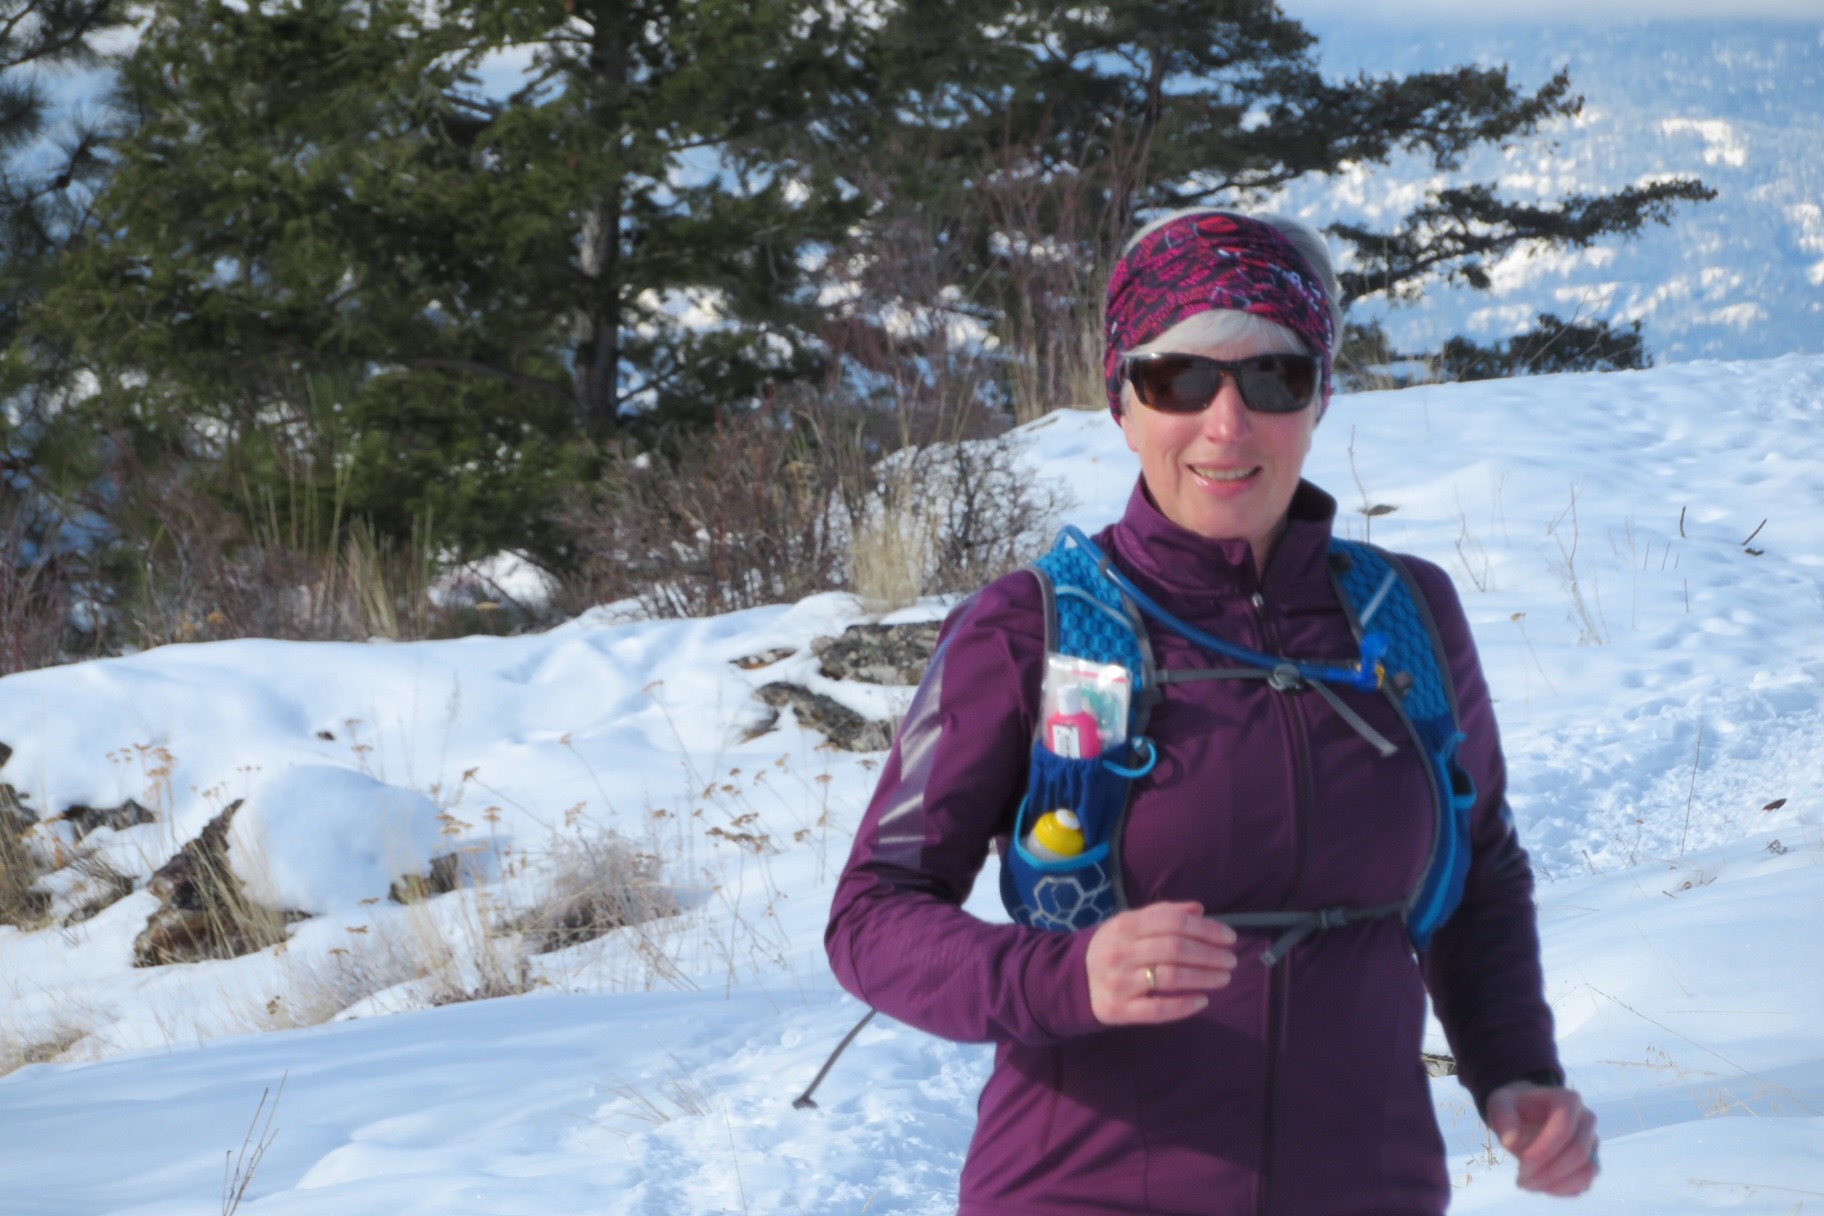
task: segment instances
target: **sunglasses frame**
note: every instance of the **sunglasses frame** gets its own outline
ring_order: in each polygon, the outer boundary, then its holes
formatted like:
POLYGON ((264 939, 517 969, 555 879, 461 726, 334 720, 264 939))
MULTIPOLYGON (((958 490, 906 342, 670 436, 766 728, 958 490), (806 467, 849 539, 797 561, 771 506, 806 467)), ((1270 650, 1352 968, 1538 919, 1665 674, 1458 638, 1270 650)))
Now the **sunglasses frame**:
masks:
POLYGON ((1321 361, 1315 356, 1291 352, 1258 355, 1238 360, 1223 360, 1188 353, 1159 352, 1124 357, 1123 378, 1132 386, 1136 399, 1148 408, 1171 415, 1192 415, 1207 409, 1221 389, 1222 379, 1225 375, 1233 379, 1245 405, 1250 411, 1267 414, 1292 414, 1301 411, 1318 398, 1322 380, 1321 361), (1150 399, 1144 381, 1145 368, 1159 366, 1169 361, 1183 361, 1193 366, 1213 368, 1217 376, 1208 393, 1195 408, 1161 405, 1150 399), (1312 389, 1302 398, 1295 395, 1279 365, 1293 360, 1307 368, 1312 389), (1277 399, 1283 392, 1284 402, 1277 399))

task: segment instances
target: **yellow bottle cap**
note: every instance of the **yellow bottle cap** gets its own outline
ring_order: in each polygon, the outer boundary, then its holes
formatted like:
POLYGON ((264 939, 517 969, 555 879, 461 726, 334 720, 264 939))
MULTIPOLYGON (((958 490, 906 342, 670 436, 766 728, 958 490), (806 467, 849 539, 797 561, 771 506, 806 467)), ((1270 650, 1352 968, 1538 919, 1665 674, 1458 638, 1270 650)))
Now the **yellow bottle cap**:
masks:
POLYGON ((1031 836, 1035 842, 1058 856, 1073 856, 1084 852, 1085 840, 1078 817, 1068 809, 1060 809, 1043 815, 1034 825, 1031 836))

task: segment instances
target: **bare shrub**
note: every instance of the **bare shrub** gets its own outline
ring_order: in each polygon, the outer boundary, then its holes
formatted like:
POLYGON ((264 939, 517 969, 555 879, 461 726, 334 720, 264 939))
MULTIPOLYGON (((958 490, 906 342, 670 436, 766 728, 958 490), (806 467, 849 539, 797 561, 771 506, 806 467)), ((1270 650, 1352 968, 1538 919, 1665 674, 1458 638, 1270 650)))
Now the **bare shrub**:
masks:
POLYGON ((429 595, 434 569, 427 536, 401 547, 380 536, 368 522, 345 516, 338 496, 325 503, 309 492, 291 495, 283 507, 270 493, 240 504, 227 504, 202 480, 202 469, 179 464, 157 470, 145 469, 130 502, 116 513, 119 550, 134 553, 133 568, 119 573, 122 586, 120 633, 137 646, 243 637, 319 640, 413 639, 437 635, 440 622, 429 595))
POLYGON ((951 383, 932 401, 930 385, 902 385, 906 398, 890 406, 802 394, 788 416, 774 408, 721 418, 713 431, 673 453, 613 451, 601 484, 572 503, 562 518, 580 556, 577 574, 565 581, 557 603, 568 614, 602 602, 632 602, 641 614, 656 617, 698 616, 793 600, 827 590, 850 589, 876 608, 902 605, 925 595, 971 590, 1040 552, 1063 500, 1054 488, 1029 476, 1001 422, 951 383))
POLYGON ((969 196, 996 232, 999 257, 996 267, 1003 285, 998 333, 1008 357, 1008 392, 1015 421, 1023 424, 1061 407, 1098 410, 1107 406, 1102 365, 1102 302, 1109 276, 1130 223, 1131 185, 1143 174, 1147 148, 1117 128, 1105 159, 1063 164, 1035 161, 1018 149, 1001 149, 996 167, 969 196))
POLYGON ((768 407, 753 411, 721 414, 707 433, 666 435, 661 446, 642 450, 625 443, 604 451, 601 480, 573 499, 559 518, 578 550, 578 567, 559 592, 559 605, 572 613, 597 603, 631 600, 652 617, 700 616, 800 598, 838 585, 843 548, 829 525, 837 488, 817 465, 789 415, 768 407))
POLYGON ((851 557, 852 589, 874 608, 898 607, 923 596, 968 592, 1040 554, 1047 543, 1065 498, 1051 483, 1035 481, 1020 464, 1018 450, 1007 437, 906 449, 883 463, 879 489, 854 529, 855 542, 851 557))
POLYGON ((93 579, 84 554, 65 546, 62 526, 34 508, 34 498, 0 478, 0 677, 99 654, 99 638, 77 627, 78 607, 93 579))
MULTIPOLYGON (((1062 502, 1057 492, 1022 468, 1008 429, 1029 400, 1081 391, 1087 369, 1081 290, 1093 275, 1071 260, 1072 237, 1057 248, 1005 245, 1002 255, 1024 269, 1012 277, 1029 311, 1021 318, 1002 315, 999 336, 987 326, 994 313, 972 305, 960 284, 970 277, 969 259, 941 218, 914 212, 883 220, 872 228, 867 248, 839 262, 832 274, 839 282, 823 334, 842 373, 819 394, 798 396, 794 415, 813 442, 814 464, 837 489, 846 544, 845 585, 875 609, 899 606, 925 595, 971 590, 1033 556, 1042 548, 1062 502), (1040 282, 1046 266, 1065 276, 1040 282), (1070 315, 1063 322, 1051 314, 1054 304, 1070 315), (1065 361, 1060 342, 1077 352, 1065 361), (1060 387, 1074 376, 1077 389, 1060 387)), ((1000 181, 1009 218, 1023 192, 1037 187, 1008 177, 1000 181)))
POLYGON ((526 936, 533 953, 545 953, 592 941, 612 931, 674 916, 681 910, 669 887, 660 880, 660 858, 639 850, 615 834, 605 833, 580 839, 566 838, 557 854, 551 880, 540 903, 519 917, 513 928, 526 936))

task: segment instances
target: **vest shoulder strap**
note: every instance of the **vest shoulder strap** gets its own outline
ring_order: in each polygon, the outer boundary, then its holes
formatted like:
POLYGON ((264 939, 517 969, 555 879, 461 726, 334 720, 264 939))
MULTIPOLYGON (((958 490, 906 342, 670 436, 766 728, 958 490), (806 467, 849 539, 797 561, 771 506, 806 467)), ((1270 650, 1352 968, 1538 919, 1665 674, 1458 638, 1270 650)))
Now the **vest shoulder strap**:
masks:
POLYGON ((1150 674, 1150 650, 1143 625, 1115 582, 1101 571, 1096 555, 1062 537, 1051 550, 1028 567, 1038 576, 1046 598, 1047 650, 1100 663, 1121 665, 1130 672, 1137 693, 1143 679, 1150 674))
POLYGON ((1370 629, 1387 640, 1383 661, 1390 696, 1425 753, 1437 810, 1433 844, 1428 863, 1410 901, 1407 917, 1408 933, 1416 949, 1423 950, 1461 901, 1470 860, 1470 814, 1476 798, 1473 781, 1457 762, 1456 751, 1465 737, 1459 726, 1456 696, 1446 654, 1430 609, 1408 566, 1397 556, 1368 543, 1332 538, 1332 574, 1358 640, 1370 629))

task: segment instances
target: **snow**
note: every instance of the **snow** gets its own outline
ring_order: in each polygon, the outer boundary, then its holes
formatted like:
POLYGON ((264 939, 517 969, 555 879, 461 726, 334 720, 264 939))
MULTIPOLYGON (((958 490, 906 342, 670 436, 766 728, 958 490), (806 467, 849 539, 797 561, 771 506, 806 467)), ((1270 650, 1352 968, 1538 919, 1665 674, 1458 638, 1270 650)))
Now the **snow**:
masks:
POLYGON ((1393 224, 1432 188, 1484 180, 1516 202, 1586 195, 1680 177, 1696 177, 1718 192, 1710 202, 1678 204, 1669 227, 1650 224, 1631 240, 1603 239, 1604 260, 1577 261, 1577 252, 1518 251, 1491 264, 1492 292, 1431 286, 1413 303, 1361 302, 1355 320, 1379 320, 1402 351, 1437 350, 1451 335, 1464 334, 1486 343, 1528 329, 1538 311, 1623 325, 1639 319, 1648 351, 1661 363, 1702 358, 1762 358, 1789 352, 1824 353, 1824 264, 1810 245, 1818 231, 1817 204, 1824 191, 1824 9, 1814 0, 1795 0, 1780 14, 1777 5, 1684 11, 1668 6, 1529 5, 1521 21, 1498 5, 1327 4, 1287 6, 1317 37, 1323 69, 1331 75, 1446 70, 1465 63, 1507 66, 1516 89, 1537 89, 1566 67, 1585 110, 1509 147, 1476 150, 1447 178, 1421 156, 1398 156, 1388 165, 1295 182, 1270 199, 1272 206, 1322 227, 1341 222, 1376 228, 1393 224))
MULTIPOLYGON (((142 887, 89 919, 30 933, 0 926, 0 1061, 55 1055, 0 1077, 0 1211, 9 1216, 186 1216, 223 1210, 224 1170, 271 1116, 271 1141, 238 1209, 250 1216, 726 1212, 948 1213, 990 1054, 878 1018, 863 1031, 805 1111, 791 1103, 863 1010, 835 986, 820 948, 827 903, 882 757, 834 751, 786 712, 772 728, 752 692, 773 679, 800 681, 874 718, 903 712, 909 692, 822 678, 809 643, 868 617, 851 597, 832 594, 710 619, 627 623, 599 610, 539 636, 357 645, 243 641, 180 646, 0 679, 1 776, 37 815, 137 801, 153 821, 77 834, 70 823, 41 826, 36 847, 103 861, 142 887), (300 913, 283 945, 231 960, 133 969, 132 943, 156 902, 143 888, 151 873, 236 799, 234 864, 264 901, 300 913), (606 856, 645 893, 651 917, 595 940, 532 952, 531 909, 606 856), (384 898, 391 882, 457 854, 470 886, 408 906, 384 898), (507 979, 524 995, 444 1003, 507 979)), ((1318 431, 1307 473, 1339 497, 1341 531, 1434 559, 1452 574, 1476 631, 1504 731, 1516 818, 1539 872, 1544 961, 1565 1064, 1602 1119, 1604 1174, 1578 1213, 1799 1212, 1824 1195, 1824 582, 1824 485, 1815 456, 1824 355, 1746 362, 1688 362, 1641 373, 1548 377, 1338 397, 1318 431)), ((1094 527, 1121 509, 1136 466, 1105 413, 1055 413, 1022 430, 1031 470, 1069 492, 1064 521, 1094 527)), ((1433 1082, 1459 1211, 1519 1214, 1552 1206, 1519 1192, 1453 1078, 1433 1082)), ((71 868, 54 876, 66 911, 87 879, 71 868)), ((989 871, 969 907, 1000 917, 989 871)), ((887 619, 930 619, 946 605, 928 601, 887 619)))
POLYGON ((427 875, 441 839, 440 810, 420 792, 377 781, 361 772, 343 766, 299 764, 266 777, 255 785, 233 818, 228 831, 228 861, 248 898, 269 909, 320 914, 354 907, 387 895, 393 884, 411 875, 427 875))

